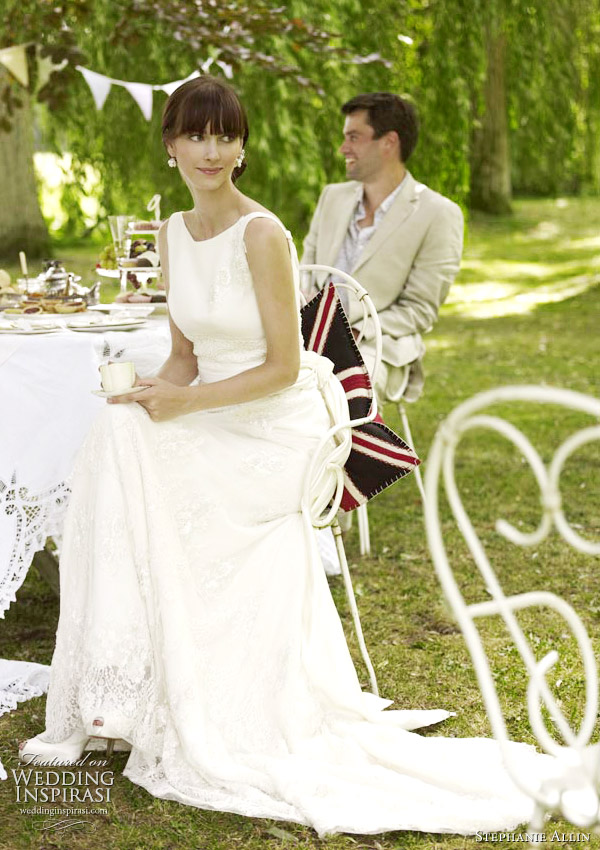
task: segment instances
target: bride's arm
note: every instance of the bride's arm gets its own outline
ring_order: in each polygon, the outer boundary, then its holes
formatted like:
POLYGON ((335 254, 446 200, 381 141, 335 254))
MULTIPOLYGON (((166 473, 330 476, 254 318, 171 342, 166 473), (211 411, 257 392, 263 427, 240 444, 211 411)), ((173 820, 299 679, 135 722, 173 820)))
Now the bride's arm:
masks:
MULTIPOLYGON (((198 373, 196 356, 194 355, 192 343, 185 337, 169 317, 171 336, 171 351, 168 358, 163 364, 158 372, 156 377, 181 387, 186 387, 196 378, 198 373)), ((138 384, 147 384, 149 379, 139 378, 138 384)))
MULTIPOLYGON (((185 337, 169 316, 169 322, 171 338, 171 353, 159 370, 157 377, 179 386, 188 386, 197 376, 197 359, 193 352, 193 343, 185 337)), ((168 220, 161 225, 158 235, 158 246, 163 278, 167 295, 169 291, 167 231, 168 220)), ((141 379, 137 382, 141 384, 146 383, 145 379, 141 379)))
POLYGON ((271 220, 259 217, 251 221, 246 228, 247 257, 267 345, 267 353, 264 363, 224 380, 190 387, 175 386, 159 379, 145 379, 139 382, 151 385, 146 390, 112 399, 110 403, 124 403, 135 401, 143 405, 154 420, 162 420, 197 411, 251 401, 281 390, 295 382, 299 372, 299 320, 290 254, 286 238, 280 226, 271 220))

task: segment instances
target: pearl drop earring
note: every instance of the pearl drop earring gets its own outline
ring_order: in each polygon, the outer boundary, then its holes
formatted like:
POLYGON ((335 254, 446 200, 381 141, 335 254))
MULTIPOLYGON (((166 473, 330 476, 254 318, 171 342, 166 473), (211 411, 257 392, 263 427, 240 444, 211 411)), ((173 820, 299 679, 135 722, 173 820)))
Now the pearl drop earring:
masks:
POLYGON ((175 158, 176 157, 171 156, 168 160, 168 166, 172 168, 173 168, 177 166, 177 162, 175 158))
POLYGON ((244 160, 245 155, 245 151, 242 147, 242 149, 240 153, 236 159, 235 162, 236 167, 240 168, 244 160))

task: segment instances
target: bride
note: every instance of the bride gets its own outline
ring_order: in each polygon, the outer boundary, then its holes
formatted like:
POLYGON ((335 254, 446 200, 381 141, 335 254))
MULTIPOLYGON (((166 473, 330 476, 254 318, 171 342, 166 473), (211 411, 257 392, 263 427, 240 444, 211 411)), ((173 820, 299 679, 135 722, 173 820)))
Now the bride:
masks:
MULTIPOLYGON (((20 759, 30 763, 71 763, 79 759, 90 736, 125 739, 132 748, 123 774, 155 796, 193 806, 308 824, 321 835, 337 832, 373 833, 399 829, 462 833, 513 828, 530 816, 532 805, 505 773, 497 744, 493 740, 422 737, 408 730, 444 719, 448 712, 384 711, 391 702, 361 691, 301 498, 303 478, 311 455, 330 423, 323 392, 345 398, 327 360, 303 351, 300 336, 297 260, 291 239, 278 219, 237 189, 235 181, 243 171, 248 128, 244 110, 232 88, 207 75, 184 84, 169 97, 163 116, 163 139, 170 158, 192 193, 193 209, 173 214, 158 235, 166 279, 173 350, 156 378, 136 379, 143 389, 112 400, 94 424, 76 462, 60 566, 61 609, 47 701, 45 731, 20 745, 20 759)), ((542 771, 546 761, 529 746, 512 744, 524 771, 542 771)))

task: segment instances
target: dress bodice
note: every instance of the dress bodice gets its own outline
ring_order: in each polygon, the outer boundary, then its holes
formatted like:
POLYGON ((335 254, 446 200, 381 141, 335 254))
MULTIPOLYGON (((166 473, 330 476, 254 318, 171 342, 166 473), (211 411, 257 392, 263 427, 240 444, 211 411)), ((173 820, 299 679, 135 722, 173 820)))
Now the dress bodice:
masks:
MULTIPOLYGON (((267 352, 266 340, 245 250, 244 235, 247 224, 255 217, 270 217, 285 230, 292 256, 298 305, 299 306, 298 261, 291 235, 274 215, 263 213, 252 213, 242 216, 234 224, 211 239, 196 241, 187 229, 182 212, 170 216, 167 233, 169 273, 169 292, 168 301, 171 318, 182 332, 193 344, 201 380, 207 382, 220 380, 263 363, 267 352)), ((297 343, 302 350, 300 331, 297 343)))

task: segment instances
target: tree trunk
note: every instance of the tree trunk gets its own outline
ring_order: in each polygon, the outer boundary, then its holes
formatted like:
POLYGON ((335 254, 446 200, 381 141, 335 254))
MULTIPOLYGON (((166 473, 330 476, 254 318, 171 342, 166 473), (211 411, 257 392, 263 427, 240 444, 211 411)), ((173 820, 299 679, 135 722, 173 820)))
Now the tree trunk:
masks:
POLYGON ((590 61, 588 76, 589 80, 585 113, 585 189, 595 194, 600 193, 600 82, 599 78, 600 72, 600 55, 594 54, 590 61))
POLYGON ((505 69, 506 63, 506 37, 501 24, 488 24, 486 35, 487 69, 484 90, 484 113, 480 128, 474 133, 471 169, 471 181, 470 204, 471 208, 494 214, 504 214, 511 213, 511 185, 505 69))
MULTIPOLYGON (((15 110, 11 117, 12 128, 10 132, 0 130, 0 256, 14 261, 20 249, 32 256, 48 255, 50 243, 49 234, 40 209, 33 158, 34 150, 31 101, 28 91, 17 82, 12 82, 19 87, 18 95, 24 106, 15 110)), ((0 65, 0 74, 5 84, 8 73, 0 65)))

